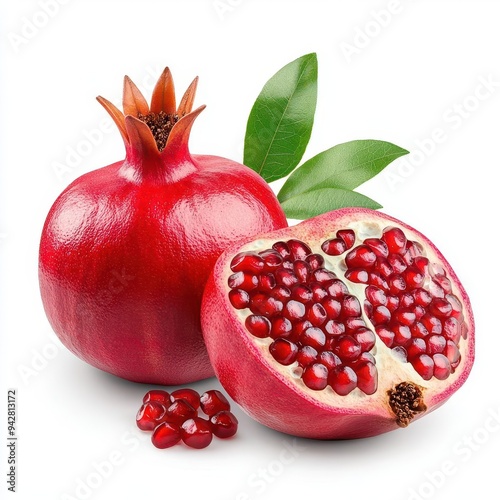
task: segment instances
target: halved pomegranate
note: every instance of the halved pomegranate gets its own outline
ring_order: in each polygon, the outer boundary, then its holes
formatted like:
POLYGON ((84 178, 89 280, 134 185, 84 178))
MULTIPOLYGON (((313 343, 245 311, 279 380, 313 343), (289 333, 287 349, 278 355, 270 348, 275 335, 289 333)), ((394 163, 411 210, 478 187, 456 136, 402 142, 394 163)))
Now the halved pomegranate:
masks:
POLYGON ((231 397, 259 422, 277 430, 297 436, 326 439, 368 437, 406 426, 445 402, 465 381, 472 367, 474 355, 474 322, 469 300, 453 269, 428 238, 409 226, 380 212, 363 209, 342 209, 319 216, 292 227, 261 235, 249 242, 233 247, 219 258, 206 287, 202 307, 202 327, 211 362, 220 381, 231 397))

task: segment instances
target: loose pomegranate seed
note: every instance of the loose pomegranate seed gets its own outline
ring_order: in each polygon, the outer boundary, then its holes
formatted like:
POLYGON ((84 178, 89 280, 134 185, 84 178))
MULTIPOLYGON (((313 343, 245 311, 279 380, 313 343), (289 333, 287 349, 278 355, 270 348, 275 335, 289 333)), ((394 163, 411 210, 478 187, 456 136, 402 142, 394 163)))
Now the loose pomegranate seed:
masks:
POLYGON ((426 354, 421 354, 416 358, 412 361, 412 365, 417 372, 425 380, 430 380, 434 373, 434 362, 432 358, 426 354))
POLYGON ((153 430, 162 420, 165 416, 166 412, 165 406, 157 401, 149 401, 141 406, 137 414, 136 419, 137 426, 142 430, 153 430))
POLYGON ((298 349, 297 345, 293 343, 286 339, 279 338, 272 342, 269 347, 269 350, 274 359, 279 363, 286 366, 291 364, 297 359, 298 349))
POLYGON ((373 250, 369 246, 365 245, 360 245, 353 249, 346 255, 345 259, 346 265, 350 268, 362 268, 369 269, 373 267, 377 259, 377 256, 373 250))
POLYGON ((363 269, 350 269, 345 273, 345 277, 351 281, 355 283, 368 283, 369 281, 369 275, 367 271, 363 269))
POLYGON ((170 402, 172 403, 178 400, 184 400, 188 402, 194 409, 198 409, 200 405, 200 394, 196 391, 192 389, 188 388, 182 388, 184 389, 179 389, 172 392, 170 396, 170 402))
POLYGON ((328 368, 324 364, 318 363, 314 363, 307 366, 304 370, 302 375, 302 379, 305 385, 309 388, 313 390, 323 390, 327 386, 328 382, 328 368))
POLYGON ((450 362, 444 354, 438 353, 432 356, 434 363, 434 370, 433 374, 438 380, 442 380, 447 379, 451 372, 451 366, 450 362))
POLYGON ((241 289, 248 292, 257 288, 259 281, 257 276, 252 274, 246 273, 241 271, 231 275, 228 279, 228 284, 230 288, 235 289, 241 289))
POLYGON ((376 238, 369 238, 364 240, 364 244, 368 246, 376 255, 378 257, 387 258, 389 254, 389 250, 386 243, 380 239, 376 238))
POLYGON ((212 433, 212 429, 210 423, 206 420, 200 417, 195 417, 187 420, 182 424, 181 433, 182 441, 188 446, 193 448, 200 449, 207 447, 211 443, 213 434, 212 433))
POLYGON ((264 269, 264 261, 261 256, 254 252, 243 252, 236 255, 232 260, 230 266, 232 271, 235 272, 241 271, 258 274, 264 269))
POLYGON ((344 241, 347 247, 347 249, 349 249, 354 245, 356 237, 355 232, 351 229, 343 229, 337 231, 336 236, 344 241))
POLYGON ((303 368, 309 365, 317 360, 318 355, 318 351, 309 345, 305 345, 299 349, 296 359, 299 365, 303 368))
POLYGON ((342 366, 334 368, 330 374, 328 381, 329 384, 336 393, 340 395, 347 395, 356 387, 357 383, 357 375, 351 367, 347 366, 342 366))
POLYGON ((401 229, 394 227, 388 227, 383 230, 382 239, 387 245, 390 253, 402 254, 406 248, 407 239, 405 235, 401 229))
POLYGON ((170 404, 170 397, 169 393, 163 390, 150 390, 144 395, 143 399, 143 403, 146 403, 150 401, 155 401, 167 406, 170 404))
POLYGON ((287 240, 288 247, 294 260, 305 260, 307 256, 311 254, 312 252, 309 246, 305 243, 299 240, 293 239, 287 240))
POLYGON ((228 411, 221 411, 210 417, 210 423, 212 432, 216 437, 224 439, 234 436, 236 434, 238 427, 238 421, 235 415, 228 411))
POLYGON ((230 410, 230 406, 229 402, 225 396, 221 392, 217 390, 210 390, 203 393, 200 398, 200 406, 202 410, 206 415, 211 416, 221 411, 226 411, 230 410))
POLYGON ((302 345, 306 346, 310 346, 317 350, 321 350, 325 345, 326 341, 326 337, 324 332, 320 328, 314 327, 310 327, 305 330, 300 337, 300 341, 302 345))
POLYGON ((307 316, 308 319, 314 326, 319 327, 324 324, 327 318, 327 312, 322 304, 319 303, 315 303, 308 309, 307 316))
POLYGON ((158 448, 163 449, 171 447, 177 444, 181 439, 181 430, 180 426, 174 423, 167 422, 163 422, 156 426, 152 435, 151 440, 154 446, 158 448))
POLYGON ((166 421, 180 424, 187 419, 194 417, 197 413, 197 410, 187 401, 183 399, 178 399, 173 402, 167 409, 164 417, 162 418, 166 421))
POLYGON ((340 358, 343 361, 353 361, 357 359, 361 353, 361 346, 352 336, 348 335, 344 335, 338 338, 337 346, 334 351, 340 358))
POLYGON ((374 364, 370 362, 366 362, 358 367, 355 372, 357 380, 357 387, 366 394, 369 395, 373 394, 377 391, 378 381, 377 372, 376 368, 374 364))
POLYGON ((261 338, 266 338, 269 336, 271 329, 271 324, 268 318, 258 315, 251 315, 246 318, 245 323, 246 328, 250 333, 256 337, 261 338))
POLYGON ((271 338, 276 339, 282 337, 288 337, 292 330, 292 323, 287 318, 283 317, 275 317, 277 318, 272 318, 271 323, 272 325, 270 334, 271 338))
POLYGON ((347 250, 347 246, 343 239, 339 238, 335 238, 324 241, 321 246, 324 253, 328 255, 335 256, 341 255, 343 253, 347 250))
POLYGON ((239 289, 231 289, 228 295, 230 301, 232 305, 235 309, 243 309, 247 308, 250 302, 250 295, 246 291, 239 289))

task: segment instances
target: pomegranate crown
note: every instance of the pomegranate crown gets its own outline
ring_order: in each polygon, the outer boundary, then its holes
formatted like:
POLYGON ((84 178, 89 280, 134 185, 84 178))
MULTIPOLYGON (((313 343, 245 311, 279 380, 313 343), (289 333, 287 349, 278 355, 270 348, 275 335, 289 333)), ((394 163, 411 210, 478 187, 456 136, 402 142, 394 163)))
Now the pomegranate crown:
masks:
POLYGON ((127 156, 134 156, 134 152, 139 149, 143 154, 162 155, 172 149, 186 148, 192 124, 196 118, 205 107, 204 105, 192 111, 197 86, 198 76, 190 83, 177 108, 173 78, 168 67, 163 71, 156 84, 153 91, 150 106, 138 88, 128 76, 124 76, 123 101, 123 112, 105 98, 98 96, 97 100, 104 107, 116 124, 123 138, 127 152, 127 156))

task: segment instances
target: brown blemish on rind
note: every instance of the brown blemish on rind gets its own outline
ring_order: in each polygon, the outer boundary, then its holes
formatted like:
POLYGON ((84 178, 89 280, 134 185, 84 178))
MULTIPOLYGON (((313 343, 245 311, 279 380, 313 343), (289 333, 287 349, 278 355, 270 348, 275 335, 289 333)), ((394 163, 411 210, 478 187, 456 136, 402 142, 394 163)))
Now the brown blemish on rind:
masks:
POLYGON ((165 147, 168 137, 173 126, 179 119, 178 115, 167 114, 163 110, 158 113, 149 112, 149 113, 145 115, 141 113, 137 114, 139 119, 147 124, 153 135, 160 153, 165 147))
POLYGON ((401 427, 407 427, 411 421, 418 413, 426 411, 427 408, 423 400, 423 395, 422 388, 410 382, 401 382, 392 389, 387 392, 389 396, 389 404, 396 417, 396 423, 401 427))

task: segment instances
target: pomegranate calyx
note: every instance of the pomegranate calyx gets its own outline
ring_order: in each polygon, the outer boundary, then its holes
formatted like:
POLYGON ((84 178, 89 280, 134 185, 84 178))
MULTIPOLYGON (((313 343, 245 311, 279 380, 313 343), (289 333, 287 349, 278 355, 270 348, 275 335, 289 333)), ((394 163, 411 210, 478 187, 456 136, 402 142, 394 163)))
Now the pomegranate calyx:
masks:
POLYGON ((423 388, 411 382, 401 382, 392 389, 387 391, 389 398, 389 404, 396 418, 396 423, 401 427, 407 427, 411 421, 418 413, 425 412, 427 408, 424 402, 423 393, 423 388))

